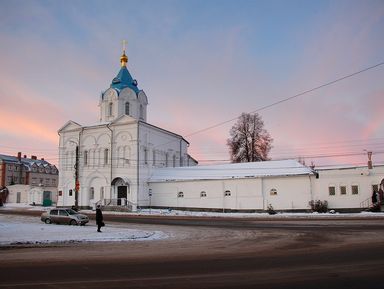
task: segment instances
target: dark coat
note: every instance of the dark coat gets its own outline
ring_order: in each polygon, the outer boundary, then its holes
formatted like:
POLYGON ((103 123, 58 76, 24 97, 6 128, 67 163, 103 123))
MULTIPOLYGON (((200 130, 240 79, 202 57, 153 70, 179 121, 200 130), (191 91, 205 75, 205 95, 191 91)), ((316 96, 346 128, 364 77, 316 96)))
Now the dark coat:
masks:
POLYGON ((97 224, 101 224, 103 221, 103 216, 102 212, 100 208, 97 208, 96 211, 96 222, 97 224))

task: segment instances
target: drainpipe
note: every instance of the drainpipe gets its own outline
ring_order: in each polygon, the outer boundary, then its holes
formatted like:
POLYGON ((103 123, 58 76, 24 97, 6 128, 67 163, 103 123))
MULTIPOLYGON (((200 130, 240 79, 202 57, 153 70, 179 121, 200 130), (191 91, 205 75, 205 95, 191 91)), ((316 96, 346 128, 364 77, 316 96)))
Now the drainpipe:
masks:
POLYGON ((110 127, 110 123, 105 126, 110 130, 111 134, 111 138, 110 136, 111 142, 110 148, 111 154, 110 171, 110 199, 112 199, 112 185, 113 169, 113 131, 110 127))

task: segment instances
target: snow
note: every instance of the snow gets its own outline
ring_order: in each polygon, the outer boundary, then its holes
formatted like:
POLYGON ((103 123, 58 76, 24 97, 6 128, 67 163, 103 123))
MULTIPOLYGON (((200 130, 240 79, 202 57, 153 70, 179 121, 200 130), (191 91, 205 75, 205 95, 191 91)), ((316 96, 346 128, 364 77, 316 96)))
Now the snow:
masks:
MULTIPOLYGON (((102 229, 102 233, 96 232, 96 226, 93 220, 85 226, 77 226, 46 224, 41 221, 40 217, 0 214, 0 246, 31 244, 68 243, 86 242, 137 241, 143 241, 164 239, 170 237, 162 231, 150 231, 129 229, 118 224, 107 224, 102 229)), ((231 213, 209 212, 198 212, 173 210, 146 209, 133 213, 103 211, 104 216, 113 215, 132 215, 171 216, 215 217, 250 218, 269 218, 273 219, 290 218, 310 219, 317 218, 325 219, 330 218, 371 218, 384 217, 384 212, 375 213, 371 212, 351 213, 292 213, 278 213, 274 216, 267 213, 231 213)), ((37 210, 41 211, 50 209, 50 207, 31 206, 26 204, 7 204, 3 207, 0 207, 0 210, 37 210)), ((94 211, 88 210, 83 210, 82 213, 94 213, 94 211)))
MULTIPOLYGON (((101 233, 97 232, 97 227, 92 221, 84 226, 74 226, 66 225, 46 224, 41 221, 39 217, 0 214, 0 247, 3 246, 29 244, 67 243, 94 242, 129 241, 143 241, 163 239, 168 237, 165 233, 158 231, 135 230, 113 224, 106 224, 101 233)), ((21 205, 17 206, 8 205, 4 208, 0 208, 6 210, 26 208, 21 205)), ((31 207, 32 210, 43 209, 40 207, 31 207)))
POLYGON ((152 182, 172 181, 183 180, 197 180, 220 179, 243 178, 249 178, 273 176, 302 175, 309 175, 314 173, 307 167, 294 160, 283 160, 281 161, 271 161, 228 164, 215 165, 197 166, 170 168, 160 168, 154 169, 149 181, 152 182))

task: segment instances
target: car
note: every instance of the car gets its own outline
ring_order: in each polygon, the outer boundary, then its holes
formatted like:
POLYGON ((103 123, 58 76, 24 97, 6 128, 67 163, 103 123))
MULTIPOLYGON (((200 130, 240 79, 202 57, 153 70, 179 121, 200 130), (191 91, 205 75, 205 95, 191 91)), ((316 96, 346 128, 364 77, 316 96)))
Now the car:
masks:
POLYGON ((41 221, 45 222, 47 224, 55 223, 59 224, 80 225, 84 225, 89 222, 89 220, 88 216, 79 213, 69 208, 55 208, 41 214, 41 221))

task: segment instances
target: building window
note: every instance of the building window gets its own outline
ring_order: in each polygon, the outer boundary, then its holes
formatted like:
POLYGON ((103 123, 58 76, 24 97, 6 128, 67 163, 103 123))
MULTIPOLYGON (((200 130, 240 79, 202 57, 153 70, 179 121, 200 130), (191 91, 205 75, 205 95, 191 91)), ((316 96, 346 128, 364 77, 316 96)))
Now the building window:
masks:
POLYGON ((143 120, 144 118, 144 112, 143 105, 140 104, 140 119, 143 120))
POLYGON ((182 192, 178 192, 177 198, 178 197, 179 198, 183 198, 184 197, 184 193, 182 192))
POLYGON ((173 167, 176 167, 176 157, 177 156, 173 155, 173 167))
POLYGON ((90 187, 90 199, 94 199, 94 187, 90 187))
POLYGON ((125 113, 126 115, 130 115, 130 107, 129 102, 126 102, 125 105, 125 113))
POLYGON ((104 187, 100 187, 100 199, 103 200, 104 198, 104 187))
POLYGON ((357 195, 359 193, 359 189, 358 185, 352 185, 351 187, 352 195, 357 195))
POLYGON ((270 190, 270 195, 273 196, 273 195, 277 195, 277 190, 273 188, 270 190))
POLYGON ((88 164, 88 152, 86 149, 84 152, 84 165, 87 166, 88 164))
POLYGON ((230 190, 226 190, 224 193, 224 196, 228 197, 226 196, 231 196, 231 191, 230 190))
POLYGON ((204 191, 201 191, 200 196, 201 197, 206 197, 207 195, 208 194, 204 191))
POLYGON ((56 186, 56 181, 57 180, 53 179, 50 181, 52 182, 52 186, 56 186))
POLYGON ((346 195, 347 193, 347 187, 345 185, 341 185, 340 188, 340 194, 342 195, 346 195))
POLYGON ((147 148, 144 148, 144 164, 148 164, 148 152, 147 148))
POLYGON ((112 116, 113 114, 113 103, 111 103, 113 102, 109 103, 108 112, 109 116, 112 116))
POLYGON ((165 166, 168 167, 169 154, 167 153, 165 153, 165 166))
POLYGON ((379 185, 375 184, 373 185, 372 186, 372 191, 374 191, 378 192, 379 190, 379 185))
POLYGON ((107 165, 108 163, 108 158, 109 150, 108 149, 104 149, 104 165, 107 165))
POLYGON ((328 191, 329 191, 329 195, 332 196, 334 196, 336 193, 335 186, 329 186, 328 191))
POLYGON ((157 151, 153 150, 153 166, 157 165, 156 164, 156 152, 157 151))
POLYGON ((71 188, 69 191, 69 196, 72 196, 72 192, 73 192, 71 188))

